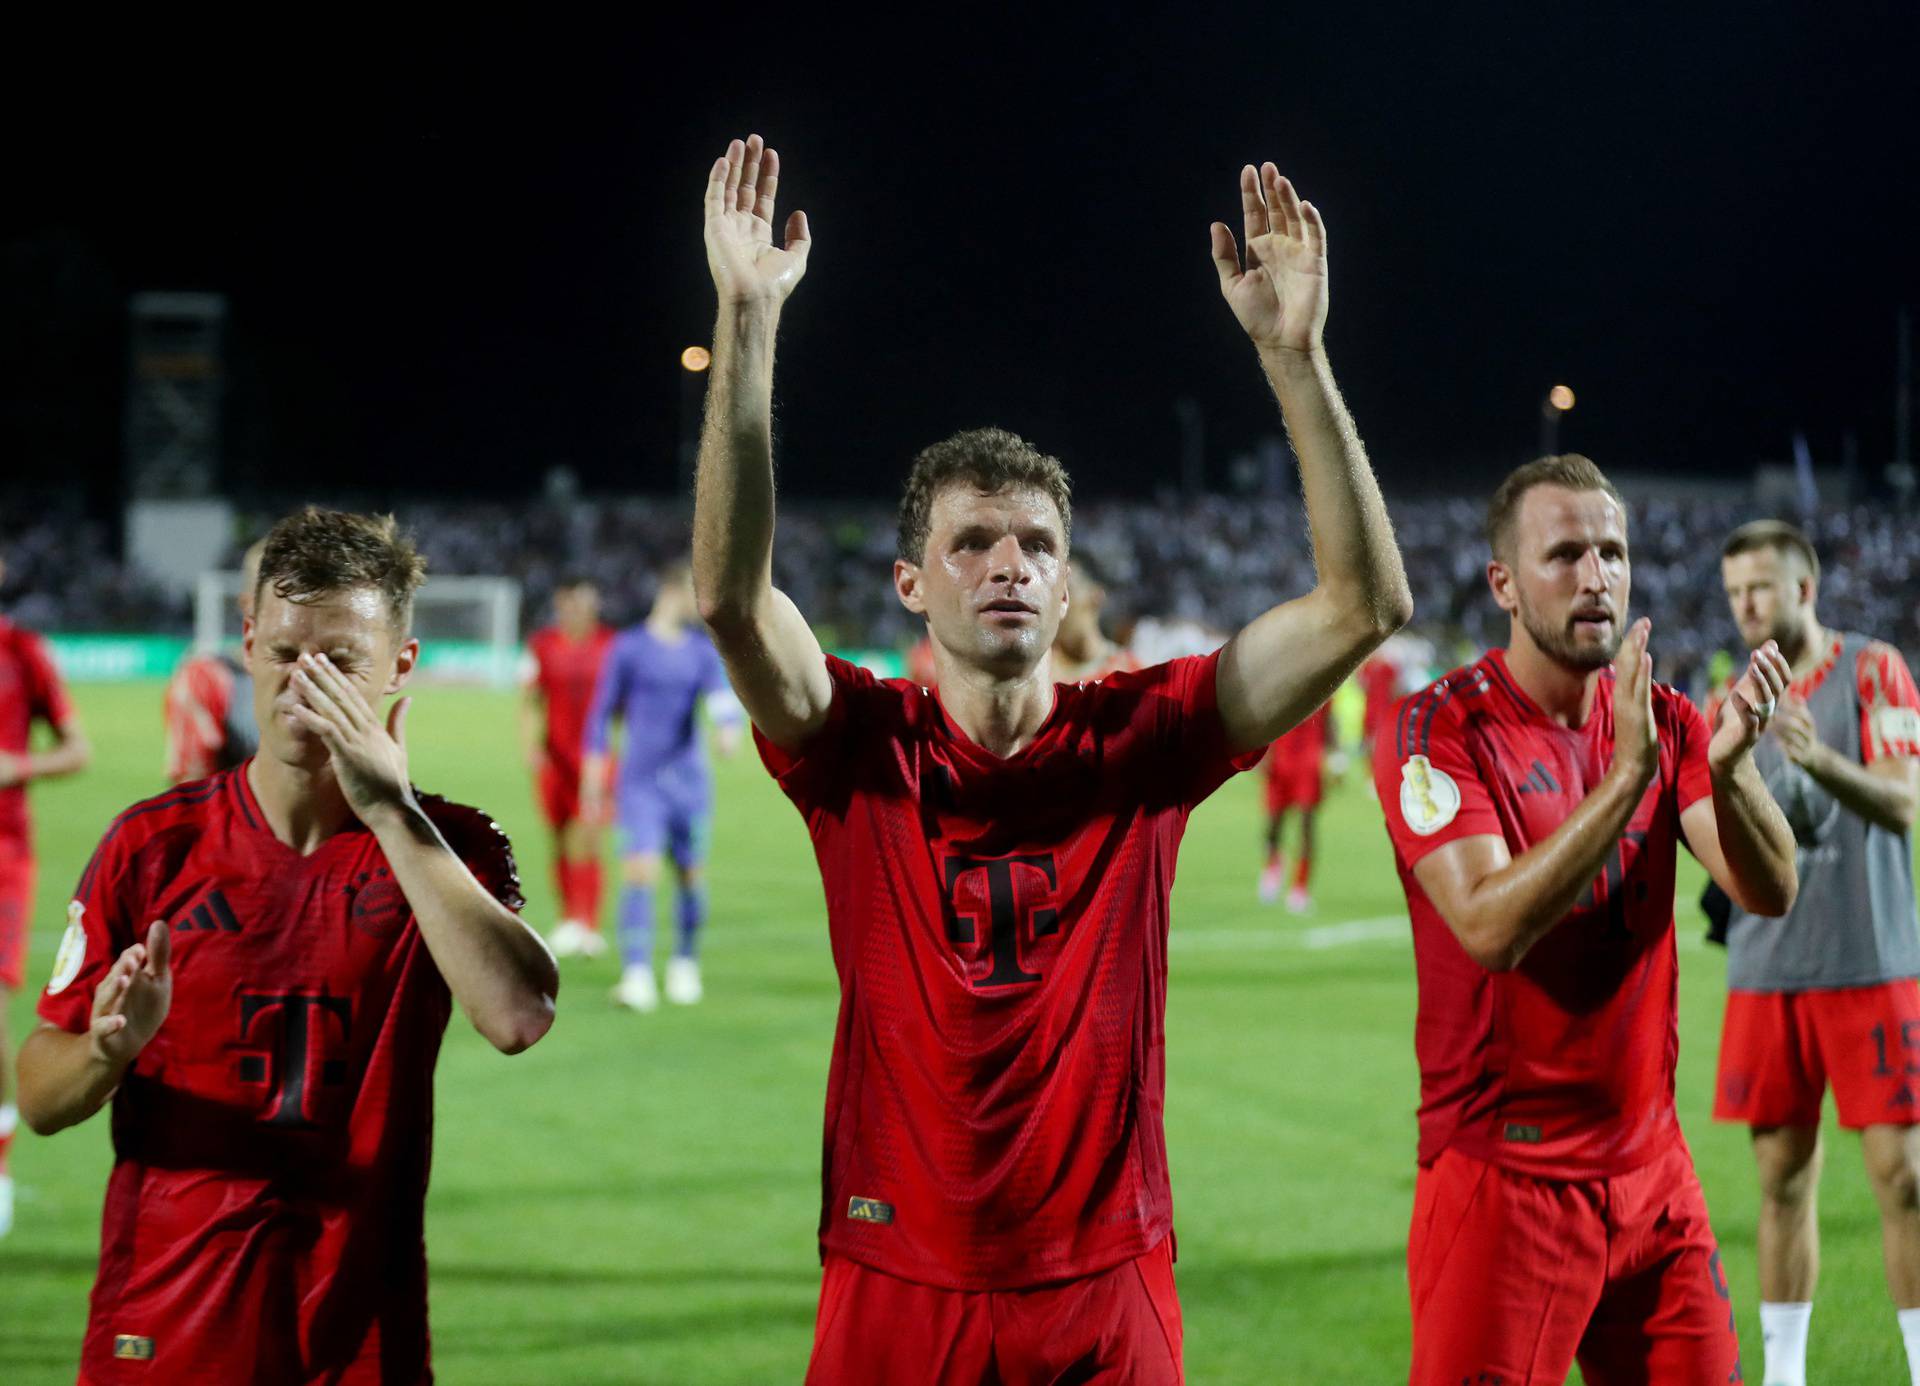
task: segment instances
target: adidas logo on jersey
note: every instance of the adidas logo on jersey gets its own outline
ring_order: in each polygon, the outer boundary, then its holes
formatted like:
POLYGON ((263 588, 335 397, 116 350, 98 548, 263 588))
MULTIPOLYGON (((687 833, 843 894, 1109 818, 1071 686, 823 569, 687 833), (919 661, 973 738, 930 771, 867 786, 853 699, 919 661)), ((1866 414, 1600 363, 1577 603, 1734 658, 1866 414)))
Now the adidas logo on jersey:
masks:
POLYGON ((853 1196, 849 1198, 847 1215, 850 1220, 885 1225, 891 1224, 895 1218, 892 1205, 877 1199, 853 1196))
POLYGON ((196 930, 232 933, 240 932, 242 927, 221 892, 216 887, 184 917, 173 923, 174 932, 186 932, 196 930))
POLYGON ((1560 788, 1548 770, 1536 758, 1528 775, 1518 787, 1517 793, 1560 793, 1560 788))

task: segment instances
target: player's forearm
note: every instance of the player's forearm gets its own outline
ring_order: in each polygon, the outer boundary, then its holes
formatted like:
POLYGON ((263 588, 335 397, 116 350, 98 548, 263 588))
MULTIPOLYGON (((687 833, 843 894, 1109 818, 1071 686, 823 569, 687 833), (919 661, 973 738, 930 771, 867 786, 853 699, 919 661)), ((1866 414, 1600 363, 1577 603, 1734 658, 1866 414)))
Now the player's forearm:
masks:
POLYGON ((1734 901, 1750 913, 1777 918, 1791 910, 1798 889, 1793 832, 1749 755, 1741 755, 1730 770, 1715 770, 1711 780, 1717 835, 1730 879, 1722 884, 1734 901))
POLYGON ((1602 869, 1625 830, 1650 781, 1620 766, 1609 771, 1573 812, 1549 836, 1477 884, 1459 921, 1450 921, 1470 955, 1490 970, 1506 970, 1518 965, 1532 947, 1570 913, 1602 869))
POLYGON ((91 758, 91 747, 86 737, 77 731, 69 731, 55 747, 33 752, 21 758, 21 767, 24 779, 33 780, 63 776, 79 772, 87 766, 91 758))
POLYGON ((1339 393, 1324 348, 1305 353, 1268 347, 1260 352, 1263 368, 1277 399, 1300 467, 1319 587, 1333 599, 1334 608, 1366 641, 1363 654, 1412 618, 1413 600, 1385 504, 1356 428, 1339 393))
POLYGON ((118 1089, 127 1065, 106 1060, 95 1051, 91 1034, 75 1034, 50 1026, 43 1026, 32 1033, 21 1046, 18 1061, 18 1106, 30 1129, 44 1136, 83 1122, 98 1112, 118 1089))
POLYGON ((1906 760, 1895 761, 1898 774, 1883 774, 1851 760, 1823 744, 1805 768, 1811 777, 1831 793, 1845 809, 1888 831, 1904 835, 1912 828, 1916 815, 1916 793, 1906 760))
POLYGON ((778 308, 764 303, 723 304, 717 322, 697 472, 692 565, 702 617, 711 625, 737 624, 758 614, 771 592, 774 492, 772 457, 772 376, 778 308))
POLYGON ((481 1034, 503 1052, 516 1054, 536 1043, 551 1026, 560 979, 552 954, 532 928, 488 893, 415 803, 379 816, 371 824, 396 880, 411 907, 427 947, 450 990, 481 1034))

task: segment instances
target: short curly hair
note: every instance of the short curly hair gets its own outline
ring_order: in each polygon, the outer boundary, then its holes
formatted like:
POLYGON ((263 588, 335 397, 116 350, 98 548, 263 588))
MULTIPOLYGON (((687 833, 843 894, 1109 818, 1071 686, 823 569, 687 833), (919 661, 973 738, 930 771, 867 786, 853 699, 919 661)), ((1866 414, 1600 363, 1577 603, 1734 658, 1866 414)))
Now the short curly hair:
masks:
POLYGON ((940 491, 953 484, 967 484, 987 494, 1011 487, 1028 487, 1045 493, 1054 503, 1060 515, 1063 541, 1071 539, 1071 483, 1063 464, 1007 430, 991 427, 963 431, 926 448, 915 458, 898 511, 897 555, 903 562, 924 563, 934 499, 940 491))
POLYGON ((425 580, 427 562, 392 515, 370 515, 309 506, 276 522, 263 542, 255 588, 255 601, 267 586, 287 601, 302 602, 350 589, 373 588, 383 596, 392 628, 403 636, 410 630, 414 594, 425 580))

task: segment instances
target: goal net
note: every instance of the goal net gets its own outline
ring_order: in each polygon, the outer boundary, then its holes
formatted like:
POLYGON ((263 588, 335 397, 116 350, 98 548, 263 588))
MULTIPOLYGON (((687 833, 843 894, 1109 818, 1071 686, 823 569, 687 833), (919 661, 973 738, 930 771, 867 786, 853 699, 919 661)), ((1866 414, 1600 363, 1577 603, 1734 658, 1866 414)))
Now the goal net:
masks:
MULTIPOLYGON (((414 596, 413 634, 422 642, 419 676, 445 681, 510 686, 519 679, 521 658, 520 627, 521 588, 518 580, 502 577, 468 576, 432 576, 414 596)), ((237 601, 242 579, 238 571, 204 571, 198 579, 195 598, 195 648, 205 651, 238 644, 242 636, 237 601)))

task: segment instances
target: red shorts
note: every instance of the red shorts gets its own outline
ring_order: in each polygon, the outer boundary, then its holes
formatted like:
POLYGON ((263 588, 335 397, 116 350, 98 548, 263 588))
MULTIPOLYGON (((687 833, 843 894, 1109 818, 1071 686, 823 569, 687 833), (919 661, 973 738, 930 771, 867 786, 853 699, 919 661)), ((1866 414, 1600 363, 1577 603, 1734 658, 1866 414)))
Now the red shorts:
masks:
POLYGON ((1089 1386, 1176 1386, 1183 1382, 1181 1318, 1174 1285, 1169 1238, 1143 1256, 1081 1279, 1015 1291, 971 1292, 944 1289, 899 1279, 830 1252, 826 1258, 812 1356, 806 1379, 810 1386, 963 1386, 1069 1380, 1089 1386))
POLYGON ((34 863, 32 857, 19 847, 0 842, 0 987, 15 992, 23 986, 28 951, 34 888, 34 863))
MULTIPOLYGON (((551 827, 557 829, 581 818, 580 797, 582 766, 580 761, 560 761, 550 755, 542 758, 538 776, 538 793, 543 814, 551 827)), ((602 804, 611 804, 612 764, 608 761, 603 778, 602 804)))
POLYGON ((1323 788, 1323 768, 1320 763, 1306 762, 1294 764, 1280 763, 1269 767, 1266 778, 1266 804, 1269 815, 1290 808, 1315 808, 1321 803, 1323 788))
POLYGON ((1920 981, 1907 979, 1869 986, 1786 993, 1729 992, 1723 1028, 1713 1117, 1759 1127, 1818 1125, 1825 1088, 1831 1083, 1841 1126, 1856 1130, 1875 1124, 1910 1125, 1920 1123, 1920 981))
POLYGON ((1522 1175, 1448 1150, 1418 1174, 1408 1255, 1413 1324, 1412 1386, 1457 1386, 1462 1382, 1561 1386, 1576 1358, 1590 1386, 1629 1382, 1718 1386, 1741 1379, 1732 1305, 1698 1181, 1685 1146, 1675 1148, 1639 1169, 1611 1178, 1564 1181, 1522 1175))

